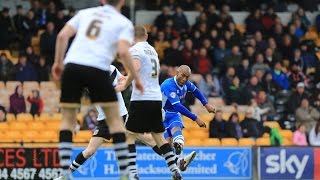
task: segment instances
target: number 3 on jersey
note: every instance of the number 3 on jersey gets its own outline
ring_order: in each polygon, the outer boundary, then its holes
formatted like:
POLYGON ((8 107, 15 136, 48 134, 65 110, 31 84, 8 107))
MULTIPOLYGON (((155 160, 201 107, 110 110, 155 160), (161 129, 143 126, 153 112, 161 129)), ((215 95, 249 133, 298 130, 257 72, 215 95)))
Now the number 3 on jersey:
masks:
POLYGON ((93 20, 92 20, 86 32, 86 36, 90 39, 94 40, 99 36, 101 29, 102 21, 100 20, 95 20, 97 19, 93 20))
POLYGON ((152 64, 153 62, 152 71, 153 69, 152 74, 152 78, 157 78, 158 76, 158 68, 157 61, 155 59, 151 59, 152 64))

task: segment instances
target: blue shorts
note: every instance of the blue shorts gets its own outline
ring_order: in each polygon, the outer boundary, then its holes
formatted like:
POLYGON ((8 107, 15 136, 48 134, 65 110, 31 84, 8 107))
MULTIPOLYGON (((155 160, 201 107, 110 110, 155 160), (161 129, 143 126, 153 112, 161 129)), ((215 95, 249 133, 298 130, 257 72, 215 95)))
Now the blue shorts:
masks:
POLYGON ((180 127, 182 130, 184 127, 181 115, 179 113, 175 113, 167 112, 165 114, 164 123, 163 121, 166 130, 164 134, 164 136, 165 138, 170 137, 172 137, 171 130, 175 127, 180 127))

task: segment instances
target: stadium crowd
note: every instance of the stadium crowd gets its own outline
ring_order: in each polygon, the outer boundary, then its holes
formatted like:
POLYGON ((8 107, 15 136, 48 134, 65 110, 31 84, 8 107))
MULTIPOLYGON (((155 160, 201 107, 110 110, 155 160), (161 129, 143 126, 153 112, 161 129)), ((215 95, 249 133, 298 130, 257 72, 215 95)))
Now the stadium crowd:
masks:
MULTIPOLYGON (((237 113, 232 114, 228 120, 223 120, 221 115, 223 109, 219 110, 210 124, 210 136, 219 138, 228 137, 240 138, 245 137, 261 137, 265 132, 278 136, 275 130, 261 126, 264 121, 279 120, 284 127, 287 119, 291 119, 297 126, 290 128, 294 131, 294 145, 320 145, 320 68, 318 44, 314 41, 305 38, 305 34, 311 29, 315 27, 318 34, 320 30, 320 15, 316 17, 316 22, 311 22, 305 14, 305 9, 314 11, 314 6, 309 6, 308 1, 301 6, 293 1, 244 1, 232 0, 227 3, 222 0, 164 0, 162 1, 147 1, 146 6, 151 9, 161 9, 162 13, 155 18, 154 24, 149 27, 149 43, 156 48, 161 62, 161 70, 160 83, 169 77, 175 75, 175 67, 184 64, 189 65, 195 74, 202 75, 195 83, 207 97, 222 97, 226 105, 247 105, 251 107, 246 111, 244 120, 240 122, 237 113), (245 10, 252 12, 245 20, 245 32, 240 31, 229 11, 245 10), (291 21, 285 26, 275 12, 292 11, 291 21), (195 24, 190 24, 184 13, 188 10, 199 11, 195 24), (305 138, 307 132, 310 138, 305 138)), ((43 4, 37 0, 33 0, 31 9, 25 12, 22 6, 17 6, 16 13, 13 17, 9 17, 9 8, 3 8, 0 17, 0 50, 13 49, 19 51, 18 64, 13 64, 4 52, 0 56, 0 81, 49 81, 50 67, 53 61, 57 33, 63 26, 76 12, 74 8, 69 8, 69 14, 64 14, 64 5, 59 1, 53 1, 43 4), (38 54, 34 52, 31 41, 32 37, 37 35, 40 30, 44 30, 40 37, 40 50, 38 54)), ((24 98, 18 87, 10 98, 10 107, 0 107, 0 120, 5 121, 6 110, 15 114, 25 111, 24 98), (21 99, 21 105, 15 104, 21 99)), ((33 92, 34 96, 27 98, 30 103, 35 104, 32 109, 32 115, 42 113, 43 104, 38 92, 33 92)), ((86 118, 87 128, 93 127, 95 112, 89 111, 86 118)), ((190 97, 186 105, 192 105, 193 101, 190 97)))

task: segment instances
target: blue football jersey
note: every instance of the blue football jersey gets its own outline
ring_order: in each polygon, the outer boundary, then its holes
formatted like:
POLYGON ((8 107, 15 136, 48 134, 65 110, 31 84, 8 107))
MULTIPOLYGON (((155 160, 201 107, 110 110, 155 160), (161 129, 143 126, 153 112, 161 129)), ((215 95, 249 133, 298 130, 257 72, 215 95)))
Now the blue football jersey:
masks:
POLYGON ((164 110, 167 111, 172 112, 176 112, 178 111, 174 110, 173 105, 177 103, 182 103, 185 101, 185 97, 187 92, 193 92, 196 90, 196 86, 192 83, 189 81, 188 81, 181 87, 176 81, 175 76, 164 81, 161 85, 161 91, 163 96, 162 99, 162 105, 164 110))

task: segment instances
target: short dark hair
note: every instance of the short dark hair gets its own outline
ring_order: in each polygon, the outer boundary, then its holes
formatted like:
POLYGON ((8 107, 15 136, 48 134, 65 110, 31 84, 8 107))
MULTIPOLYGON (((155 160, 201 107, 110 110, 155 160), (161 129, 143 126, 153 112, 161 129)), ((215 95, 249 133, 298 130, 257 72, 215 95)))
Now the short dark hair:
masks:
POLYGON ((109 0, 107 1, 108 3, 109 4, 113 6, 116 6, 119 2, 121 0, 109 0))

